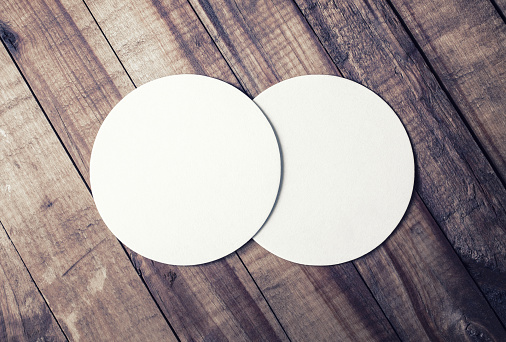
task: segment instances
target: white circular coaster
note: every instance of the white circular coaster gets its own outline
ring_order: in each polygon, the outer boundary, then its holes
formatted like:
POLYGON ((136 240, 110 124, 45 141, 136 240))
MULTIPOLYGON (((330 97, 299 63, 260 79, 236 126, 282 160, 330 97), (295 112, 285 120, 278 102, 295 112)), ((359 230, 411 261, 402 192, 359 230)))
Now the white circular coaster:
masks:
POLYGON ((280 153, 275 135, 267 119, 255 103, 240 91, 227 83, 207 77, 194 75, 177 75, 159 79, 143 85, 129 94, 116 105, 102 124, 95 141, 91 157, 90 175, 92 191, 97 208, 107 226, 121 242, 143 256, 164 263, 176 265, 191 265, 209 262, 225 256, 242 246, 258 231, 270 213, 278 192, 281 173, 280 153))
POLYGON ((277 203, 269 219, 253 239, 275 255, 293 262, 310 265, 329 265, 349 261, 368 253, 382 243, 393 231, 401 219, 410 201, 414 180, 414 159, 409 139, 403 126, 394 112, 379 96, 357 83, 335 76, 314 75, 293 78, 275 85, 261 93, 254 100, 268 117, 277 133, 282 153, 283 165, 283 178, 277 203))

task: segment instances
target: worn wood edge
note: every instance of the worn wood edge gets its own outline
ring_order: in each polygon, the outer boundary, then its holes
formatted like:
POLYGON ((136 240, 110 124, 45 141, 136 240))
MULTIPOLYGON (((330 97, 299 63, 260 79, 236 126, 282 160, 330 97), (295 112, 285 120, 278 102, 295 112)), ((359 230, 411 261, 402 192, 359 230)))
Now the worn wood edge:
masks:
MULTIPOLYGON (((68 341, 63 331, 56 320, 20 257, 1 222, 0 223, 0 292, 3 294, 0 297, 0 340, 7 341, 31 341, 35 340, 50 341, 68 341)), ((3 192, 9 192, 5 188, 3 192)))

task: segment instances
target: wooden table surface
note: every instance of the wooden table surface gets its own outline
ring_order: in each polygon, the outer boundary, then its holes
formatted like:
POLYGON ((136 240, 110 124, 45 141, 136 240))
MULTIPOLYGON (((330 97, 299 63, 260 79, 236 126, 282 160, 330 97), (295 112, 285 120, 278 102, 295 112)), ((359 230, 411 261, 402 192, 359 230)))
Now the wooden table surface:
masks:
POLYGON ((339 0, 1 0, 0 11, 0 173, 0 341, 431 341, 506 341, 506 47, 505 0, 339 0), (332 74, 352 79, 375 91, 390 104, 405 125, 413 145, 416 162, 415 190, 407 213, 391 237, 373 252, 352 262, 328 267, 308 267, 284 261, 251 242, 222 260, 200 266, 178 267, 152 262, 121 245, 104 224, 95 208, 89 186, 89 158, 96 132, 112 107, 135 87, 162 76, 184 73, 207 75, 229 82, 252 97, 274 84, 291 77, 308 74, 332 74))

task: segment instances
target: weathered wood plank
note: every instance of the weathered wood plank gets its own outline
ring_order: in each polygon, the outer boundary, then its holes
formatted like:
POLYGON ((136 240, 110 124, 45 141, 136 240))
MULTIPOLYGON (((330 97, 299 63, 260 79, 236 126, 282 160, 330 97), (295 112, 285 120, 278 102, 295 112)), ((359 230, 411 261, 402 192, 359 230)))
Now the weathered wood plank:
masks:
MULTIPOLYGON (((309 338, 316 340, 331 340, 339 335, 343 340, 353 340, 357 330, 361 331, 359 335, 366 340, 380 339, 393 340, 397 338, 354 268, 348 269, 348 280, 342 280, 343 286, 356 287, 356 297, 349 295, 342 295, 332 283, 328 288, 329 297, 335 296, 334 305, 329 309, 317 307, 309 313, 306 303, 311 302, 316 303, 324 301, 322 293, 316 290, 309 277, 297 276, 298 291, 293 291, 293 280, 287 277, 288 274, 301 273, 299 265, 291 264, 289 268, 296 271, 289 271, 285 265, 264 263, 264 267, 268 270, 276 287, 286 295, 285 305, 290 305, 290 314, 298 317, 300 323, 284 326, 291 340, 302 340, 309 338), (369 310, 359 311, 350 309, 349 301, 358 300, 369 310), (354 327, 343 323, 338 317, 347 317, 358 324, 354 327)), ((160 18, 153 17, 151 26, 147 28, 139 22, 139 18, 145 17, 146 10, 133 11, 122 9, 120 17, 115 18, 113 13, 115 6, 105 6, 101 3, 92 1, 88 5, 119 57, 126 66, 130 59, 134 64, 149 60, 139 51, 135 52, 125 44, 133 44, 145 37, 165 37, 166 40, 173 35, 184 38, 185 44, 191 47, 196 40, 200 47, 212 46, 214 50, 206 50, 207 56, 196 54, 204 65, 207 59, 218 61, 221 57, 195 16, 190 16, 191 8, 183 1, 167 1, 162 4, 154 0, 160 18), (135 34, 119 36, 118 29, 119 21, 127 21, 135 27, 135 34)), ((156 60, 161 66, 155 65, 149 69, 150 63, 144 62, 148 73, 153 70, 153 78, 161 75, 155 71, 165 64, 170 65, 170 61, 161 49, 151 50, 153 56, 149 59, 156 60)), ((225 67, 220 73, 208 74, 234 84, 238 83, 231 75, 230 70, 225 67)), ((317 279, 323 283, 317 287, 325 288, 326 275, 314 276, 313 282, 317 283, 317 279)), ((257 245, 253 245, 252 250, 261 253, 267 253, 257 245)), ((136 83, 138 75, 125 66, 136 83)), ((248 79, 255 79, 254 73, 240 79, 241 83, 248 79)), ((272 298, 266 297, 269 302, 272 298)), ((261 291, 266 289, 261 286, 261 291)), ((223 66, 223 60, 219 63, 223 66)), ((141 3, 140 9, 144 8, 141 3)))
MULTIPOLYGON (((273 340, 271 331, 276 331, 281 340, 284 336, 278 333, 279 327, 272 323, 274 317, 265 312, 265 302, 257 302, 258 308, 253 307, 251 297, 256 301, 260 293, 251 289, 251 282, 245 279, 245 272, 236 254, 219 262, 195 268, 176 268, 165 265, 153 265, 147 260, 135 257, 136 264, 160 305, 178 333, 184 338, 199 340, 208 336, 241 336, 234 331, 241 329, 247 329, 250 338, 255 339, 256 334, 267 340, 273 340), (224 306, 233 313, 238 312, 238 308, 242 309, 241 315, 236 315, 233 322, 229 322, 230 328, 220 322, 229 317, 229 313, 215 310, 224 306), (199 279, 213 279, 210 285, 206 284, 200 288, 199 279), (203 294, 204 298, 200 301, 188 288, 203 294), (265 319, 258 312, 262 312, 273 329, 266 327, 265 319), (225 273, 226 268, 232 268, 235 275, 225 273), (246 285, 248 295, 240 289, 246 285), (250 317, 256 317, 249 324, 250 317), (238 284, 233 288, 229 284, 238 284)), ((233 84, 238 84, 209 37, 188 4, 182 1, 170 3, 168 9, 155 1, 155 12, 149 3, 134 3, 116 2, 103 3, 87 2, 128 70, 132 68, 135 72, 130 72, 135 83, 140 84, 154 78, 180 71, 182 67, 174 64, 177 61, 186 61, 184 72, 198 72, 203 69, 206 74, 223 79, 233 84), (154 45, 143 45, 142 49, 136 48, 148 41, 155 41, 154 45), (123 29, 122 23, 129 23, 129 32, 123 29), (187 49, 181 52, 181 42, 187 49), (144 49, 150 49, 147 55, 144 49), (195 66, 198 61, 202 66, 195 66)), ((382 336, 386 339, 395 339, 395 335, 369 292, 365 291, 359 294, 369 311, 361 313, 342 311, 357 321, 363 321, 365 331, 360 334, 373 339, 377 336, 382 336)), ((325 329, 345 337, 351 327, 344 326, 334 318, 332 326, 325 329)), ((27 79, 34 77, 29 68, 23 68, 23 59, 18 59, 27 79)), ((302 292, 310 300, 319 294, 310 289, 302 292)), ((310 315, 303 305, 296 305, 297 314, 310 315)), ((280 283, 280 287, 289 293, 291 284, 280 283)), ((365 287, 354 270, 354 278, 365 287)), ((321 324, 311 327, 316 333, 321 324)), ((25 59, 30 58, 30 54, 25 50, 25 59)), ((277 269, 276 273, 283 274, 285 270, 277 269)), ((65 120, 73 120, 73 116, 67 116, 65 120)), ((34 87, 34 91, 43 91, 34 87)), ((309 284, 307 280, 300 284, 309 284)), ((67 87, 64 82, 60 87, 67 87)))
POLYGON ((299 265, 282 259, 266 251, 255 242, 251 240, 238 252, 280 320, 285 329, 293 341, 389 341, 398 340, 396 334, 392 333, 390 324, 383 316, 376 303, 370 299, 369 291, 352 263, 329 267, 318 267, 299 265))
MULTIPOLYGON (((364 16, 350 1, 320 3, 299 1, 300 6, 316 29, 326 49, 346 76, 361 82, 377 92, 388 101, 400 116, 407 128, 413 143, 417 159, 417 188, 428 200, 461 256, 469 256, 476 260, 486 255, 492 263, 494 255, 504 255, 504 204, 505 193, 500 183, 442 91, 422 61, 413 61, 408 56, 417 52, 409 38, 401 45, 389 35, 390 30, 382 26, 381 16, 371 12, 369 21, 365 21, 364 16), (405 51, 406 44, 411 50, 405 51)), ((255 89, 262 89, 272 84, 263 66, 267 65, 274 70, 281 62, 280 70, 291 69, 289 74, 270 72, 282 79, 305 73, 336 73, 330 68, 327 55, 315 45, 316 38, 296 7, 290 1, 276 0, 243 4, 225 0, 211 3, 204 0, 190 0, 223 54, 240 79, 244 69, 258 78, 250 94, 255 95, 255 89), (301 49, 312 52, 308 58, 301 58, 301 49), (252 55, 261 60, 255 64, 248 62, 252 55), (286 40, 282 45, 279 41, 281 34, 286 40), (275 59, 282 54, 285 59, 275 59), (256 65, 256 69, 247 69, 256 65)), ((452 307, 430 306, 432 315, 443 321, 449 317, 459 320, 454 314, 464 311, 471 313, 475 309, 471 306, 462 307, 463 303, 448 301, 452 307)), ((477 264, 482 274, 474 273, 483 290, 492 286, 501 294, 505 284, 490 274, 490 264, 477 264)), ((424 248, 411 247, 416 252, 451 256, 455 253, 448 245, 431 245, 428 240, 424 248)), ((409 331, 409 326, 423 324, 417 317, 403 316, 403 320, 396 323, 406 325, 398 329, 409 331)), ((438 229, 434 222, 426 222, 427 218, 418 210, 416 214, 418 220, 434 230, 438 229)), ((445 270, 434 268, 434 264, 426 264, 425 272, 436 272, 440 278, 445 278, 445 270)), ((400 292, 396 295, 385 290, 384 295, 393 303, 404 298, 400 292)), ((458 284, 447 282, 446 294, 461 290, 458 284)), ((435 297, 446 295, 438 288, 432 288, 435 297)), ((451 335, 451 331, 440 332, 433 330, 436 336, 451 335)), ((463 268, 458 273, 463 280, 469 277, 463 268)), ((415 197, 415 205, 424 207, 419 198, 415 197)), ((483 310, 491 311, 487 304, 482 301, 483 310)), ((401 225, 398 230, 409 229, 409 225, 401 225)), ((502 276, 496 267, 494 274, 502 276)), ((401 269, 410 266, 398 264, 401 269)), ((498 307, 501 301, 495 300, 498 307)), ((470 288, 475 295, 480 295, 470 288)))
POLYGON ((420 46, 428 60, 478 139, 502 178, 506 182, 506 95, 506 25, 489 0, 479 0, 473 1, 461 0, 413 2, 393 0, 391 1, 420 46))
POLYGON ((131 257, 164 313, 169 319, 180 339, 184 341, 288 341, 288 339, 246 270, 235 253, 217 261, 197 266, 178 267, 157 263, 130 251, 131 257))
MULTIPOLYGON (((89 156, 96 133, 108 110, 129 92, 133 90, 133 86, 115 56, 107 53, 110 49, 105 39, 99 39, 101 35, 92 18, 82 15, 71 17, 59 0, 51 2, 37 1, 3 1, 0 16, 0 36, 19 65, 32 72, 31 86, 35 89, 40 89, 38 96, 55 129, 61 133, 60 138, 65 145, 84 178, 88 180, 89 172, 85 156, 89 156), (71 122, 65 122, 61 118, 68 114, 76 119, 71 122), (54 83, 65 83, 68 87, 57 89, 53 88, 54 83), (95 49, 89 48, 91 43, 95 49)), ((73 6, 69 10, 79 13, 86 13, 86 8, 73 6)))
POLYGON ((474 282, 469 276, 455 253, 448 253, 452 248, 416 194, 414 200, 403 220, 402 224, 384 244, 365 257, 354 261, 356 265, 390 320, 396 328, 401 340, 410 341, 468 341, 480 336, 481 340, 499 341, 506 339, 506 332, 492 310, 488 309, 487 303, 474 282), (399 295, 403 297, 396 301, 388 300, 399 295), (417 317, 416 321, 404 318, 407 316, 417 317), (434 316, 435 311, 440 313, 434 316), (477 308, 487 308, 483 310, 477 308))
POLYGON ((0 51, 1 76, 0 81, 0 126, 3 132, 0 144, 0 172, 3 191, 0 197, 0 217, 5 229, 65 333, 72 340, 111 340, 134 341, 146 340, 175 341, 175 337, 117 241, 102 223, 89 193, 15 66, 3 47, 0 51))
MULTIPOLYGON (((18 341, 22 342, 39 341, 68 341, 57 323, 19 256, 1 223, 0 224, 0 337, 0 341, 18 341)), ((1 196, 8 196, 11 188, 2 183, 1 196)), ((0 145, 5 138, 0 130, 0 145)))
MULTIPOLYGON (((90 154, 93 141, 101 122, 116 102, 134 87, 81 0, 71 1, 9 1, 0 20, 10 20, 13 32, 18 36, 18 43, 11 46, 10 50, 32 88, 87 182, 90 154)), ((237 341, 258 340, 287 340, 286 336, 255 284, 236 255, 209 265, 194 269, 153 263, 138 256, 134 257, 135 264, 161 309, 181 337, 186 340, 202 340, 217 338, 237 341)), ((125 66, 135 71, 135 82, 140 84, 157 77, 175 73, 195 73, 216 74, 217 70, 223 69, 222 76, 233 78, 223 59, 212 60, 214 54, 206 53, 206 49, 215 49, 207 34, 208 47, 199 44, 200 39, 184 25, 198 21, 190 7, 189 12, 193 17, 186 16, 183 10, 174 9, 170 14, 185 21, 180 26, 184 31, 161 37, 155 34, 140 37, 134 36, 136 40, 125 42, 124 47, 143 54, 147 60, 125 60, 125 66), (151 51, 159 51, 167 63, 156 63, 158 55, 151 51), (181 43, 189 35, 196 40, 191 43, 181 43)), ((139 28, 151 27, 145 23, 150 15, 160 18, 157 7, 151 4, 117 2, 110 4, 108 16, 113 21, 118 33, 129 32, 136 22, 139 28), (134 10, 139 11, 137 17, 127 18, 117 14, 134 10)), ((162 20, 159 24, 165 27, 170 23, 162 20)), ((101 255, 106 252, 101 249, 94 252, 101 255)), ((101 222, 97 229, 106 229, 101 222)))
POLYGON ((504 205, 506 201, 506 192, 503 186, 428 68, 412 42, 386 3, 355 0, 336 3, 326 0, 317 2, 300 0, 299 5, 328 51, 345 76, 362 83, 378 93, 392 106, 406 126, 415 150, 417 161, 417 179, 416 188, 422 199, 498 315, 506 323, 506 308, 504 304, 506 296, 506 211, 504 205))

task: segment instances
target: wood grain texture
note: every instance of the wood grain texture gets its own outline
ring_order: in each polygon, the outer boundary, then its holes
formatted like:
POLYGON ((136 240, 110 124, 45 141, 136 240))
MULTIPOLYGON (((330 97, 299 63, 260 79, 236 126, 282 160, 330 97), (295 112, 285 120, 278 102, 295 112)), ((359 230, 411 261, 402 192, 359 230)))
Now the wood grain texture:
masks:
POLYGON ((298 265, 282 259, 266 251, 255 242, 251 240, 238 252, 276 313, 292 341, 396 341, 398 338, 376 303, 370 299, 369 291, 352 263, 329 267, 317 267, 298 265), (300 307, 304 307, 306 311, 302 311, 300 307))
POLYGON ((368 255, 354 262, 403 341, 501 341, 506 339, 506 332, 477 287, 466 271, 456 254, 451 252, 450 245, 416 194, 401 224, 387 241, 368 255), (406 315, 417 319, 405 319, 406 315), (396 300, 391 300, 396 296, 402 296, 396 300))
POLYGON ((197 266, 178 267, 157 263, 132 252, 130 253, 135 265, 142 275, 166 316, 182 341, 288 341, 287 337, 273 315, 255 284, 235 253, 217 261, 197 266))
MULTIPOLYGON (((504 307, 504 230, 504 190, 488 164, 389 7, 357 0, 338 3, 297 1, 325 48, 326 52, 297 8, 291 1, 218 2, 190 1, 86 1, 129 75, 124 71, 82 2, 75 0, 8 1, 1 11, 0 35, 32 88, 86 181, 91 144, 102 119, 117 101, 135 85, 172 73, 197 73, 217 77, 244 89, 251 97, 280 80, 309 73, 339 74, 335 62, 345 75, 380 93, 397 111, 408 128, 417 156, 417 189, 424 199, 415 196, 408 212, 393 236, 380 248, 353 263, 331 267, 306 267, 282 261, 252 242, 236 253, 215 263, 196 267, 182 268, 154 263, 129 251, 130 259, 182 340, 388 340, 504 340, 503 328, 424 206, 424 201, 499 314, 504 307), (286 336, 264 300, 264 295, 287 332, 286 336)), ((8 187, 24 193, 0 211, 0 221, 7 217, 6 226, 27 265, 44 294, 70 339, 104 330, 101 339, 111 337, 114 322, 122 320, 133 326, 124 310, 110 312, 119 297, 145 314, 139 303, 153 303, 149 295, 129 301, 132 291, 146 292, 132 272, 124 253, 118 253, 118 246, 101 223, 77 174, 69 176, 71 166, 50 130, 43 118, 30 126, 16 116, 8 122, 6 134, 16 130, 21 148, 9 152, 1 169, 21 165, 24 174, 11 172, 8 187), (106 317, 103 326, 82 314, 90 314, 90 306, 106 317), (113 285, 109 281, 119 278, 123 271, 131 282, 124 291, 124 280, 113 285), (107 269, 102 291, 103 264, 111 261, 117 268, 107 269)), ((152 339, 158 336, 135 331, 130 339, 152 339)), ((13 94, 26 94, 26 88, 19 87, 13 94)), ((152 326, 156 315, 144 318, 152 326)))
MULTIPOLYGON (((17 341, 21 342, 42 341, 68 341, 61 330, 23 263, 4 228, 0 222, 0 341, 17 341)), ((1 192, 8 193, 12 189, 4 185, 1 192)), ((2 140, 7 137, 0 136, 0 144, 2 144, 2 140)))
MULTIPOLYGON (((315 268, 313 277, 304 276, 300 265, 265 262, 261 265, 269 274, 271 279, 269 284, 258 284, 270 304, 273 299, 269 290, 274 287, 284 294, 285 302, 278 305, 278 310, 274 310, 284 327, 290 339, 294 341, 302 341, 310 338, 316 340, 331 340, 337 336, 344 340, 354 340, 357 335, 367 340, 374 340, 378 337, 387 340, 396 340, 395 334, 358 274, 352 267, 347 269, 348 276, 339 280, 342 287, 355 289, 356 293, 343 295, 339 287, 334 284, 324 285, 329 277, 327 273, 319 274, 315 268), (350 321, 359 324, 360 333, 350 324, 341 320, 344 316, 350 321), (329 307, 312 304, 313 310, 308 310, 308 303, 324 303, 330 300, 329 307), (355 301, 368 310, 357 310, 352 307, 355 301), (287 315, 299 318, 296 325, 294 319, 286 319, 287 315), (294 278, 289 275, 303 274, 294 278), (315 286, 325 290, 320 292, 315 286), (279 310, 282 305, 287 307, 279 310), (316 285, 319 280, 322 285, 316 285)), ((150 50, 151 57, 146 57, 141 50, 136 51, 133 47, 143 37, 165 37, 164 46, 173 46, 170 42, 173 35, 184 38, 183 42, 191 47, 194 41, 210 55, 203 56, 198 53, 190 58, 198 58, 201 64, 206 64, 206 60, 219 61, 219 65, 226 66, 220 73, 208 74, 233 84, 238 84, 217 50, 187 3, 180 1, 166 1, 162 3, 156 2, 159 17, 153 16, 150 27, 144 27, 138 18, 145 17, 144 13, 148 13, 141 4, 138 11, 128 6, 121 11, 123 17, 115 18, 113 13, 115 6, 105 6, 101 3, 92 1, 89 5, 92 12, 134 81, 138 83, 137 72, 129 70, 128 63, 145 65, 142 74, 151 73, 152 77, 161 77, 157 69, 166 69, 171 62, 162 49, 150 50), (127 21, 135 28, 131 34, 121 36, 114 21, 127 21), (176 17, 185 19, 180 21, 176 17), (189 32, 186 35, 180 32, 189 32)), ((263 255, 269 254, 258 245, 254 244, 241 255, 249 269, 249 261, 256 259, 248 254, 263 255)), ((256 76, 252 74, 240 79, 241 83, 249 77, 253 83, 256 76)), ((297 68, 292 68, 296 73, 301 71, 297 68)), ((272 77, 272 82, 276 82, 276 78, 272 77)), ((243 37, 238 36, 236 42, 243 37)), ((321 48, 314 44, 315 49, 321 48)), ((283 40, 278 39, 280 45, 283 40)), ((302 45, 299 50, 304 50, 302 45)))
POLYGON ((74 340, 111 340, 134 341, 153 339, 163 341, 176 341, 175 337, 114 236, 106 229, 94 207, 92 198, 16 68, 5 49, 0 49, 0 62, 3 66, 0 79, 0 126, 3 132, 0 144, 0 170, 3 192, 0 198, 0 216, 2 223, 37 285, 69 339, 74 340))
MULTIPOLYGON (((11 18, 11 31, 18 36, 18 44, 11 52, 59 135, 67 148, 89 184, 88 171, 93 140, 103 119, 119 99, 135 88, 112 51, 83 3, 78 0, 64 2, 48 1, 13 2, 4 14, 6 18, 11 18), (26 17, 30 18, 27 25, 20 22, 26 17), (55 44, 55 38, 59 36, 63 37, 55 44), (83 74, 83 69, 94 71, 83 74), (53 72, 44 73, 48 68, 53 72)), ((287 340, 286 336, 255 284, 236 255, 201 268, 200 272, 182 267, 171 267, 159 263, 155 264, 136 255, 134 259, 137 270, 143 278, 164 314, 174 326, 176 333, 187 340, 211 340, 217 336, 234 341, 261 340, 287 340), (186 286, 172 286, 172 274, 177 274, 177 283, 186 286), (206 274, 213 272, 217 274, 214 280, 206 274)), ((132 67, 136 72, 135 83, 140 84, 151 79, 178 72, 189 73, 211 73, 221 66, 227 72, 225 60, 212 61, 209 54, 200 56, 206 47, 193 44, 197 57, 186 58, 186 53, 191 50, 192 43, 181 44, 185 33, 173 31, 172 35, 162 38, 155 35, 138 37, 133 48, 148 58, 154 57, 144 65, 132 59, 125 63, 126 67, 132 67), (167 60, 165 64, 155 63, 157 55, 144 52, 157 51, 167 60)), ((108 16, 111 20, 120 19, 113 25, 122 32, 127 32, 124 23, 132 27, 136 20, 140 20, 139 27, 143 28, 149 14, 161 18, 156 7, 128 4, 122 5, 142 11, 134 18, 114 17, 120 4, 110 4, 108 16)), ((188 23, 183 11, 171 13, 188 23)), ((106 252, 100 249, 94 252, 101 255, 106 252)), ((106 229, 101 221, 98 229, 106 229)), ((191 34, 185 25, 179 25, 186 31, 191 34)), ((164 28, 167 23, 160 21, 164 28)), ((125 47, 130 48, 127 41, 125 47)))
POLYGON ((412 2, 393 0, 391 2, 399 12, 404 22, 415 38, 432 66, 498 171, 500 177, 506 182, 506 99, 504 95, 506 91, 506 25, 489 0, 478 0, 474 1, 460 0, 412 2))
MULTIPOLYGON (((220 336, 242 336, 246 333, 240 330, 249 328, 248 336, 272 340, 272 331, 276 332, 280 339, 285 339, 272 314, 266 311, 267 306, 265 302, 259 301, 259 292, 253 289, 251 281, 241 269, 240 260, 234 255, 206 268, 202 267, 191 270, 153 264, 141 258, 135 257, 137 267, 177 333, 184 337, 197 339, 220 336), (221 271, 210 277, 208 273, 213 270, 231 268, 235 271, 226 273, 221 271), (225 307, 235 313, 241 308, 244 313, 231 317, 229 312, 217 310, 225 307), (204 277, 221 279, 204 285, 200 280, 204 277), (241 284, 245 291, 238 286, 231 288, 230 284, 241 284), (252 307, 253 301, 257 301, 258 308, 252 307), (176 310, 171 304, 179 302, 176 310), (224 323, 227 318, 235 320, 224 323), (202 302, 197 295, 202 294, 202 302), (255 329, 251 330, 254 322, 255 329)), ((88 4, 127 69, 140 64, 139 71, 129 73, 136 84, 177 71, 174 67, 174 61, 189 61, 184 72, 197 72, 205 69, 207 74, 223 79, 233 84, 238 84, 209 37, 188 4, 184 2, 171 2, 169 8, 161 7, 156 2, 155 11, 149 11, 153 8, 148 2, 145 6, 137 2, 135 6, 127 3, 123 8, 120 3, 99 3, 89 2, 88 4), (151 39, 160 40, 147 54, 136 46, 151 39), (118 21, 128 22, 131 29, 127 35, 118 21), (195 55, 182 59, 194 47, 195 55), (208 66, 209 70, 196 66, 198 62, 208 66), (147 15, 153 15, 148 26, 143 23, 148 20, 147 15), (180 47, 183 41, 187 49, 181 53, 180 47), (117 17, 117 8, 121 8, 122 16, 117 17), (182 23, 173 18, 181 18, 182 23), (168 14, 176 16, 167 18, 168 14), (108 24, 108 20, 114 21, 108 24)), ((365 313, 348 312, 350 316, 361 314, 356 320, 371 321, 367 325, 370 331, 362 333, 371 336, 381 330, 381 336, 396 336, 368 291, 361 293, 364 301, 375 315, 370 317, 365 313)), ((350 329, 332 317, 332 327, 326 329, 344 335, 350 329)), ((303 304, 293 305, 301 316, 309 314, 303 304)), ((316 339, 318 339, 318 331, 327 320, 312 327, 316 339)), ((30 80, 30 69, 22 67, 26 77, 30 80)), ((309 299, 319 294, 307 289, 309 299)), ((291 284, 281 284, 289 293, 291 284)), ((30 56, 25 49, 25 58, 30 56)), ((74 120, 69 115, 65 120, 74 120)), ((278 273, 283 273, 282 268, 278 273)))
MULTIPOLYGON (((281 70, 290 64, 292 70, 287 77, 307 72, 316 73, 334 73, 329 68, 321 67, 329 65, 327 54, 314 46, 318 41, 296 7, 290 1, 260 1, 244 4, 227 1, 213 2, 213 6, 205 0, 196 0, 191 2, 230 65, 237 66, 234 70, 241 80, 242 58, 248 59, 252 55, 266 62, 257 62, 258 66, 270 64, 274 68, 282 62, 281 70), (285 59, 279 59, 274 63, 275 57, 280 55, 273 44, 267 48, 248 51, 249 46, 268 46, 282 31, 287 43, 279 45, 285 59), (301 47, 306 47, 311 52, 311 59, 300 58, 301 54, 296 51, 301 47), (223 36, 238 37, 231 46, 222 42, 230 41, 223 36), (248 15, 244 13, 263 13, 266 15, 248 15), (243 13, 243 17, 229 13, 235 12, 243 13), (294 46, 292 52, 285 46, 294 46), (279 20, 273 19, 278 14, 279 20), (288 37, 295 37, 293 42, 288 37), (275 13, 270 15, 264 13, 275 13)), ((438 161, 428 160, 433 164, 423 165, 425 155, 430 155, 432 150, 426 143, 417 138, 441 133, 433 133, 437 127, 424 127, 422 123, 416 121, 416 104, 409 108, 399 106, 399 99, 403 105, 406 96, 412 96, 413 91, 418 91, 418 97, 431 93, 432 89, 422 88, 416 84, 403 87, 401 83, 389 83, 392 79, 398 81, 396 74, 402 72, 403 65, 395 66, 399 71, 387 64, 392 59, 394 64, 397 56, 385 56, 369 52, 377 46, 390 44, 391 37, 377 37, 373 40, 360 40, 362 32, 365 37, 374 33, 359 15, 357 10, 347 17, 336 19, 331 12, 321 16, 320 21, 324 23, 326 19, 339 21, 329 30, 336 36, 340 33, 350 39, 358 38, 352 42, 348 42, 333 46, 325 45, 331 52, 340 68, 344 62, 343 72, 380 93, 397 111, 405 123, 415 146, 418 164, 418 174, 423 175, 420 164, 428 169, 428 180, 438 161), (356 64, 347 64, 356 60, 356 64), (373 82, 379 82, 380 88, 373 82)), ((475 306, 463 305, 462 301, 453 301, 447 298, 445 306, 431 306, 427 308, 436 321, 447 321, 452 316, 452 322, 456 324, 462 319, 461 312, 467 312, 467 317, 475 311, 475 306)), ((450 245, 434 245, 429 241, 416 241, 424 244, 422 249, 412 241, 411 249, 422 259, 431 255, 446 255, 450 259, 456 257, 450 245)), ((402 324, 394 329, 409 331, 414 327, 423 330, 424 323, 420 317, 407 315, 395 323, 402 324)), ((395 291, 385 288, 383 293, 375 293, 388 297, 387 301, 393 303, 405 299, 410 288, 398 286, 395 291)), ((445 289, 434 287, 428 289, 432 297, 445 296, 460 289, 459 283, 445 282, 445 289)), ((412 216, 434 231, 440 230, 436 224, 428 219, 420 210, 412 209, 412 216)), ((483 248, 492 248, 496 237, 502 239, 501 218, 494 222, 495 230, 483 248)), ((419 266, 425 272, 435 273, 441 278, 445 278, 446 270, 432 263, 419 266)), ((480 305, 487 314, 478 318, 477 322, 487 322, 488 317, 495 316, 478 292, 472 290, 481 298, 480 305)), ((454 334, 448 325, 445 331, 438 330, 443 326, 432 326, 431 334, 440 338, 454 334)), ((270 85, 270 78, 256 77, 257 86, 252 89, 261 89, 270 85)), ((493 335, 501 336, 504 332, 497 320, 491 327, 493 335)), ((463 267, 458 270, 459 277, 469 285, 472 281, 463 267)), ((398 273, 410 273, 412 266, 397 263, 398 273)), ((446 182, 445 177, 451 178, 451 174, 439 172, 434 176, 439 176, 438 182, 446 182)), ((424 75, 418 73, 413 82, 424 83, 424 75)), ((415 208, 425 206, 416 195, 414 201, 415 208)), ((260 66, 258 70, 249 70, 251 74, 265 75, 260 66)), ((397 230, 405 231, 410 229, 409 225, 401 224, 397 230)), ((365 258, 379 259, 375 262, 381 262, 381 256, 373 254, 365 258)), ((472 151, 486 163, 478 148, 472 151)), ((276 311, 276 304, 270 303, 282 322, 282 315, 276 311)), ((487 278, 489 284, 498 284, 494 278, 487 278)), ((430 283, 431 279, 427 278, 417 286, 430 283)), ((466 127, 460 126, 459 128, 466 134, 466 127)), ((501 202, 494 198, 500 210, 501 202)), ((322 36, 324 43, 331 38, 322 36)), ((402 239, 401 234, 391 239, 402 239)), ((322 8, 334 6, 325 3, 322 8)), ((500 191, 500 182, 495 183, 500 191)), ((397 282, 402 283, 403 279, 398 278, 397 282)), ((417 69, 411 70, 406 71, 415 73, 417 69)), ((471 172, 467 177, 475 177, 471 172)), ((375 283, 367 283, 371 288, 375 283)), ((398 313, 390 311, 391 316, 398 313)), ((277 73, 283 78, 283 72, 277 73)), ((447 195, 454 196, 448 190, 447 195)), ((480 233, 474 231, 478 238, 480 233)), ((446 106, 450 112, 452 107, 446 106)), ((418 179, 418 184, 424 180, 418 179)), ((462 331, 462 336, 468 336, 462 331)), ((250 269, 255 278, 255 273, 250 269)))
POLYGON ((71 16, 61 1, 12 1, 2 2, 2 11, 0 15, 0 35, 20 67, 30 71, 30 86, 38 91, 37 96, 47 114, 84 178, 88 181, 89 173, 86 157, 90 155, 93 142, 101 123, 109 109, 134 88, 114 55, 109 53, 110 49, 91 17, 86 15, 86 7, 81 3, 77 6, 69 6, 69 11, 75 15, 71 16), (71 116, 75 118, 72 122, 64 122, 62 117, 71 116), (67 85, 60 88, 53 87, 53 83, 67 85))
POLYGON ((416 48, 388 6, 385 2, 347 1, 337 3, 329 1, 314 2, 300 0, 299 5, 335 62, 346 76, 366 85, 385 99, 398 114, 408 130, 416 156, 416 188, 424 202, 498 315, 506 322, 506 222, 506 191, 484 156, 421 57, 416 48))

